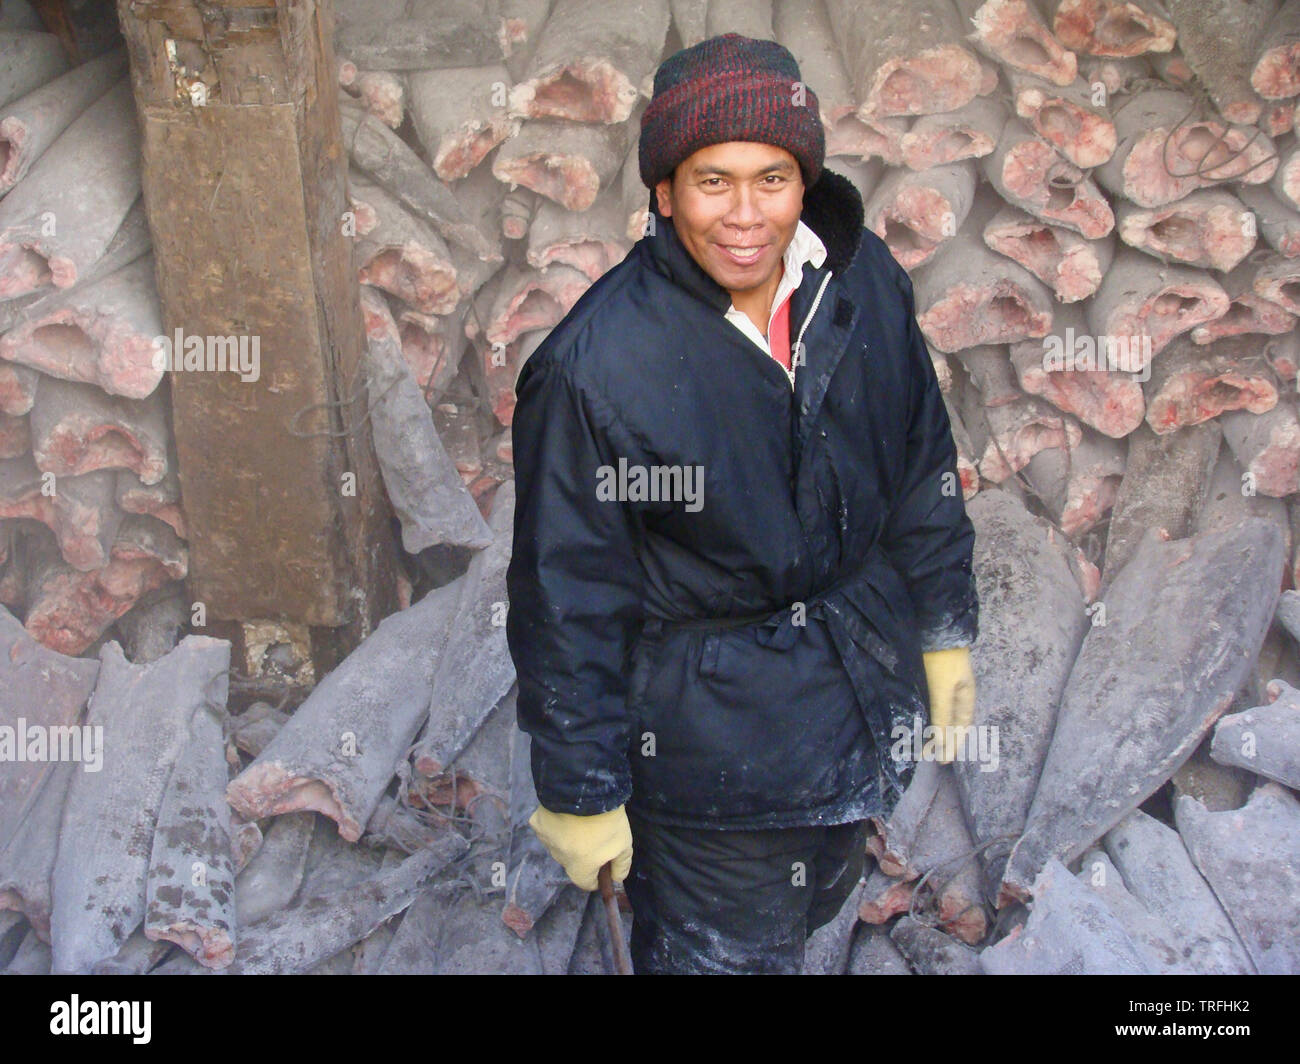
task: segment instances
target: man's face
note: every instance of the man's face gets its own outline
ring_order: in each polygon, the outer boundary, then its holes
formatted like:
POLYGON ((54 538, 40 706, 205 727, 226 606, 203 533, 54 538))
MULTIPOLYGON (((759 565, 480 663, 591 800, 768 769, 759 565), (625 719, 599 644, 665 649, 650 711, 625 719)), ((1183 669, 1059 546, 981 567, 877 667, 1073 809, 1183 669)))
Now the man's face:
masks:
POLYGON ((671 177, 660 181, 656 187, 658 212, 672 219, 676 233, 700 267, 732 294, 756 288, 770 281, 780 268, 782 258, 795 233, 802 209, 804 186, 796 157, 783 148, 758 142, 737 141, 705 146, 680 163, 671 177))

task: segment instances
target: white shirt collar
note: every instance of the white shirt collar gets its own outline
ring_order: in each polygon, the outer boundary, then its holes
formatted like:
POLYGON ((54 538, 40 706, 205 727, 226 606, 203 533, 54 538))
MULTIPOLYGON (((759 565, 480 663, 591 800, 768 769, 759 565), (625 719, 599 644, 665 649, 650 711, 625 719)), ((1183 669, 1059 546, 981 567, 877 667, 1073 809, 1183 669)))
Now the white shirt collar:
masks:
POLYGON ((787 267, 792 261, 800 270, 804 262, 811 261, 814 268, 821 268, 827 255, 827 250, 821 240, 812 229, 801 220, 797 224, 795 234, 783 260, 787 267))
MULTIPOLYGON (((810 227, 800 220, 797 224, 795 233, 782 259, 783 274, 773 301, 767 329, 770 333, 771 320, 787 296, 801 284, 804 263, 809 262, 816 268, 820 268, 824 263, 827 253, 824 243, 810 227)), ((747 314, 736 309, 733 302, 724 316, 770 356, 771 350, 765 336, 756 327, 747 314)))

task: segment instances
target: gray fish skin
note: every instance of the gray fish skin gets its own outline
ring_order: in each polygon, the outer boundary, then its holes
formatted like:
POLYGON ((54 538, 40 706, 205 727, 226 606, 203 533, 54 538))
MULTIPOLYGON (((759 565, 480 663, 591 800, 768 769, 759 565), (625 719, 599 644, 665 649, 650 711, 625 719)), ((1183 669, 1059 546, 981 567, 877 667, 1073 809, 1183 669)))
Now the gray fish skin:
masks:
POLYGON ((569 966, 576 951, 590 892, 584 892, 571 884, 562 890, 543 918, 536 925, 534 934, 541 958, 542 974, 553 975, 567 974, 569 966))
MULTIPOLYGON (((1129 564, 1148 531, 1161 526, 1176 539, 1194 531, 1194 518, 1202 511, 1222 445, 1222 423, 1217 419, 1185 427, 1174 433, 1159 435, 1144 423, 1127 436, 1125 472, 1118 491, 1108 527, 1102 589, 1103 598, 1108 598, 1113 581, 1122 580, 1123 567, 1129 564)), ((1125 258, 1129 264, 1145 272, 1153 267, 1125 258)), ((1208 271, 1194 271, 1209 279, 1208 271)), ((1104 326, 1096 332, 1107 332, 1104 326)))
POLYGON ((156 941, 146 937, 143 928, 138 928, 130 937, 114 957, 97 963, 92 970, 92 975, 142 975, 147 973, 167 957, 175 947, 171 941, 156 941))
POLYGON ((1255 970, 1245 948, 1211 888, 1197 870, 1176 831, 1140 810, 1133 811, 1103 838, 1105 850, 1122 876, 1128 891, 1141 902, 1150 913, 1170 927, 1181 944, 1182 960, 1198 974, 1254 974, 1255 970))
POLYGON ((1024 826, 1055 726, 1061 699, 1089 624, 1085 604, 1061 548, 1049 539, 1048 526, 1007 491, 981 491, 967 506, 976 534, 973 564, 980 603, 980 637, 970 650, 977 694, 973 723, 997 736, 997 761, 955 760, 953 766, 962 803, 975 844, 989 844, 982 852, 985 894, 995 903, 1008 854, 1024 826), (1012 837, 990 844, 998 836, 1012 837))
POLYGON ((1269 521, 1252 517, 1231 528, 1164 543, 1153 529, 1105 595, 1105 624, 1090 628, 1073 668, 1024 833, 1012 852, 1003 883, 1004 891, 1023 901, 1033 878, 1050 858, 1073 861, 1157 789, 1186 761, 1247 679, 1273 617, 1285 559, 1281 531, 1269 521))
POLYGON ((538 806, 531 770, 531 738, 516 726, 512 735, 510 808, 512 828, 507 866, 506 903, 502 913, 502 920, 518 935, 525 936, 543 916, 570 879, 528 825, 528 819, 538 806))
POLYGON ((145 915, 147 874, 155 824, 171 771, 189 739, 189 721, 197 710, 225 710, 231 643, 193 634, 157 662, 133 667, 114 641, 101 648, 99 677, 86 722, 103 727, 103 766, 99 772, 75 772, 63 812, 58 852, 54 867, 51 930, 54 974, 88 973, 95 964, 116 954, 145 915))
MULTIPOLYGON (((570 962, 569 974, 617 974, 617 964, 612 945, 604 903, 598 891, 590 893, 588 902, 574 955, 570 962)), ((619 913, 624 943, 630 942, 634 920, 633 914, 620 908, 619 913)))
POLYGON ((329 828, 329 824, 316 816, 317 829, 313 835, 308 849, 302 882, 297 895, 298 900, 318 895, 334 893, 369 880, 383 871, 387 853, 383 850, 348 842, 329 828))
POLYGON ((979 965, 988 974, 1052 975, 1059 974, 1150 974, 1148 966, 1119 921, 1094 892, 1074 877, 1061 862, 1052 858, 1035 880, 1029 920, 1021 930, 979 953, 979 965))
POLYGON ((51 948, 37 936, 33 928, 23 939, 10 963, 4 970, 4 974, 15 975, 46 975, 51 973, 51 948))
POLYGON ((289 719, 290 715, 266 702, 260 701, 253 703, 241 713, 230 719, 230 740, 237 749, 254 757, 260 754, 289 719))
POLYGON ((47 283, 11 270, 11 276, 0 278, 0 298, 11 298, 32 292, 71 287, 104 253, 141 192, 140 135, 129 76, 121 79, 81 113, 33 164, 26 177, 0 200, 0 258, 22 245, 47 260, 52 280, 47 283), (51 212, 57 219, 57 226, 48 229, 43 220, 51 212))
POLYGON ((1273 680, 1269 686, 1269 696, 1276 698, 1272 703, 1222 718, 1216 726, 1210 750, 1211 757, 1220 764, 1247 769, 1257 774, 1295 789, 1300 789, 1300 691, 1281 680, 1273 680))
POLYGON ((19 99, 67 71, 68 61, 63 48, 55 34, 40 32, 19 32, 20 26, 0 23, 0 105, 19 99))
POLYGON ((340 835, 350 843, 359 840, 426 714, 431 686, 465 578, 460 578, 432 591, 415 604, 384 619, 375 631, 318 685, 256 759, 227 788, 227 801, 247 820, 311 809, 336 820, 340 835))
POLYGON ((1210 813, 1193 798, 1184 795, 1175 803, 1175 821, 1192 859, 1213 888, 1261 975, 1300 974, 1300 800, 1278 784, 1270 781, 1258 787, 1242 809, 1210 813))
POLYGON ((417 71, 490 62, 501 58, 502 45, 491 19, 479 5, 444 5, 422 9, 420 18, 402 17, 407 13, 405 4, 391 4, 381 17, 342 23, 337 33, 337 50, 363 70, 417 71))
MULTIPOLYGON (((16 729, 20 718, 24 719, 28 729, 70 725, 79 719, 95 684, 99 666, 97 661, 66 656, 49 649, 35 640, 9 611, 0 606, 0 725, 16 729)), ((51 761, 0 760, 0 847, 4 846, 17 829, 27 803, 49 774, 51 761)))
POLYGON ((189 742, 172 771, 155 827, 146 887, 145 935, 151 939, 175 942, 207 967, 221 968, 232 962, 236 946, 235 873, 231 842, 230 809, 223 796, 228 777, 222 737, 222 724, 217 714, 204 707, 191 717, 189 742))
POLYGON ((352 963, 351 974, 362 975, 371 975, 378 974, 380 964, 395 935, 395 920, 390 920, 381 924, 369 935, 355 944, 352 950, 352 963))
POLYGON ((233 964, 225 970, 228 974, 294 974, 303 972, 366 937, 383 922, 410 906, 430 878, 465 851, 466 843, 458 836, 448 836, 446 848, 425 850, 404 860, 399 866, 351 887, 309 897, 291 908, 240 929, 240 945, 233 964))
POLYGON ((1119 872, 1102 849, 1085 853, 1077 879, 1094 891, 1120 923, 1152 972, 1159 974, 1196 974, 1196 969, 1184 960, 1177 935, 1161 918, 1151 913, 1127 889, 1119 872))
POLYGON ((851 946, 848 975, 910 975, 914 974, 900 951, 883 927, 860 924, 851 946))
POLYGON ((1296 641, 1300 642, 1300 591, 1288 590, 1280 594, 1275 616, 1277 620, 1296 641))
MULTIPOLYGON (((132 263, 150 250, 152 242, 142 195, 127 213, 103 254, 77 281, 72 289, 55 289, 51 291, 38 291, 18 298, 0 302, 0 333, 6 332, 28 318, 42 316, 49 308, 63 305, 58 301, 132 263)), ((25 372, 36 373, 24 366, 25 372)))
MULTIPOLYGON (((184 583, 178 582, 173 586, 176 590, 155 600, 140 602, 116 621, 116 628, 128 658, 136 663, 146 663, 156 660, 172 650, 188 625, 190 613, 189 599, 183 595, 184 583)), ((134 476, 123 469, 118 474, 118 485, 127 476, 134 476)))
POLYGON ((401 525, 403 549, 413 554, 434 545, 445 544, 484 548, 492 542, 491 532, 439 437, 425 396, 402 352, 398 332, 381 294, 363 285, 362 302, 367 318, 383 322, 387 328, 369 330, 364 363, 368 389, 374 398, 371 409, 372 434, 386 491, 401 525))
POLYGON ((492 974, 544 974, 543 961, 536 934, 520 939, 501 921, 499 903, 492 897, 477 898, 472 891, 465 891, 445 910, 434 941, 434 973, 446 975, 492 974))
POLYGON ((941 928, 969 943, 981 940, 986 934, 986 914, 981 903, 980 872, 952 766, 941 764, 928 756, 919 762, 908 786, 888 822, 881 827, 881 850, 878 865, 865 881, 861 918, 875 924, 892 916, 897 904, 906 905, 918 878, 930 872, 929 887, 937 895, 941 928), (909 885, 897 891, 896 877, 909 885))
POLYGON ((77 65, 60 77, 3 106, 0 112, 0 126, 9 142, 11 156, 0 170, 0 196, 24 178, 31 165, 70 123, 109 89, 126 69, 127 63, 125 48, 119 48, 77 65))
POLYGON ((516 683, 497 704, 462 751, 445 770, 466 778, 496 794, 507 796, 511 790, 512 746, 517 729, 517 705, 518 687, 516 683))
POLYGON ((506 572, 510 560, 513 535, 515 493, 513 480, 504 482, 495 493, 489 525, 494 537, 491 545, 474 556, 470 564, 450 634, 433 680, 428 724, 417 751, 422 761, 443 767, 450 763, 464 750, 487 717, 516 681, 515 669, 508 649, 504 612, 507 603, 506 572))
MULTIPOLYGON (((45 33, 44 25, 40 17, 33 9, 29 0, 13 0, 13 2, 6 2, 0 10, 0 30, 7 32, 22 31, 45 33)), ((50 50, 63 54, 61 48, 55 48, 50 50)), ((57 45, 57 40, 51 43, 57 45)))
POLYGON ((931 874, 927 884, 938 896, 939 919, 942 930, 969 944, 981 941, 987 932, 986 914, 981 903, 980 867, 973 853, 974 845, 962 810, 956 777, 950 765, 939 765, 939 784, 909 859, 912 867, 918 875, 931 874))
POLYGON ((436 975, 436 943, 441 924, 461 888, 457 883, 438 882, 428 887, 414 900, 404 914, 378 967, 378 975, 436 975))
POLYGON ((463 751, 442 773, 443 780, 459 788, 463 780, 475 790, 466 812, 492 844, 509 847, 511 826, 508 820, 511 788, 511 753, 514 734, 518 730, 516 706, 518 691, 517 683, 493 710, 463 751))
POLYGON ((941 783, 941 765, 936 761, 924 758, 915 768, 912 778, 887 821, 882 823, 879 818, 872 818, 883 841, 883 851, 880 858, 880 870, 888 875, 915 878, 916 872, 911 866, 910 856, 918 841, 918 836, 941 783))
POLYGON ((0 909, 14 909, 24 914, 43 941, 49 942, 52 904, 52 879, 65 800, 74 772, 82 771, 74 762, 65 762, 56 765, 40 791, 35 803, 10 842, 0 853, 0 909))
POLYGON ((339 107, 343 144, 353 162, 435 227, 444 238, 465 248, 485 261, 501 258, 493 241, 471 221, 450 189, 416 153, 390 129, 350 102, 339 107))
POLYGON ((945 866, 942 878, 947 879, 959 872, 959 856, 972 850, 972 840, 963 816, 952 766, 936 763, 937 784, 931 801, 907 855, 906 878, 915 878, 941 865, 945 866))
POLYGON ((315 814, 305 812, 289 814, 275 818, 266 833, 262 847, 237 877, 235 883, 235 902, 238 926, 250 924, 290 905, 302 881, 309 848, 318 819, 315 814))
POLYGON ((805 942, 804 959, 801 975, 843 975, 848 968, 854 933, 859 923, 858 911, 862 901, 865 883, 859 882, 834 918, 813 932, 805 942))
POLYGON ((909 916, 903 916, 890 931, 889 937, 916 973, 924 975, 982 975, 977 951, 936 929, 920 922, 909 916))
POLYGON ((10 962, 30 928, 29 922, 18 912, 13 910, 0 910, 0 971, 10 962))

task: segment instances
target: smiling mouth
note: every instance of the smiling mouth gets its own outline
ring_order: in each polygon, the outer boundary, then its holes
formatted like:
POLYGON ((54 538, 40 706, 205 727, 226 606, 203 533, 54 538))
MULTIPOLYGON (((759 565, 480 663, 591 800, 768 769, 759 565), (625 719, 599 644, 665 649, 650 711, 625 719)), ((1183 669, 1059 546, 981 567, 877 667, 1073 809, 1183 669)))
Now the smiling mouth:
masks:
POLYGON ((742 263, 755 261, 760 257, 767 245, 747 246, 736 246, 719 244, 718 246, 730 257, 742 263))

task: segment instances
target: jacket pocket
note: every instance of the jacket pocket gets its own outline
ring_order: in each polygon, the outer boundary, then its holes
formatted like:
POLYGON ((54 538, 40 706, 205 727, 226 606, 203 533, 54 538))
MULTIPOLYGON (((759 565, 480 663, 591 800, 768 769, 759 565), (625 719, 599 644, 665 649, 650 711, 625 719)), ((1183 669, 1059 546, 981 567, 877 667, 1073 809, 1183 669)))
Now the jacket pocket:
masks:
POLYGON ((662 632, 649 633, 643 630, 634 647, 631 658, 631 671, 627 699, 628 711, 634 718, 644 702, 645 694, 654 670, 658 653, 663 643, 662 632))
POLYGON ((721 645, 720 633, 716 631, 707 631, 702 641, 700 656, 697 668, 697 672, 700 677, 710 678, 717 674, 718 666, 718 661, 721 645))

